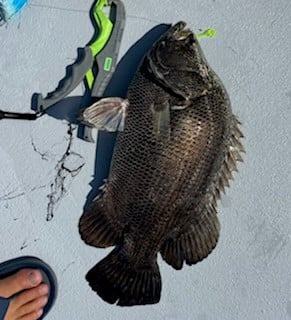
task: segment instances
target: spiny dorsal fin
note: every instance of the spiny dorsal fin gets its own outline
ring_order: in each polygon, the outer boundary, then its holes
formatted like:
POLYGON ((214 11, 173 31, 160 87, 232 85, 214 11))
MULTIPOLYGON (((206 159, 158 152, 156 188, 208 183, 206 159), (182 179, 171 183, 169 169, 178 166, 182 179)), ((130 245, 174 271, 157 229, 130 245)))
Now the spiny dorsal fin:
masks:
POLYGON ((244 136, 239 128, 240 123, 238 119, 233 115, 232 124, 231 134, 229 148, 224 161, 223 165, 219 174, 218 182, 214 189, 214 196, 215 200, 220 200, 220 192, 225 192, 225 187, 229 187, 229 180, 233 179, 232 171, 237 171, 237 162, 242 162, 243 159, 241 154, 245 152, 245 150, 241 142, 241 140, 244 136))

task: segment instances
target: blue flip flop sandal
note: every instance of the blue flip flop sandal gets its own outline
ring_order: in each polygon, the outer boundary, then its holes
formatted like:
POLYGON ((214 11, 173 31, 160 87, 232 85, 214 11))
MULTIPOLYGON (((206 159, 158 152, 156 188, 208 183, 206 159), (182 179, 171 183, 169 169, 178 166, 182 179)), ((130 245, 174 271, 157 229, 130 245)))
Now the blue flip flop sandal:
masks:
MULTIPOLYGON (((57 294, 57 281, 56 276, 54 272, 46 263, 39 259, 35 257, 29 256, 24 256, 14 259, 10 260, 0 264, 0 279, 3 279, 13 274, 22 269, 38 269, 42 273, 43 279, 43 283, 46 283, 49 287, 49 293, 48 302, 44 308, 43 315, 38 319, 43 319, 51 309, 55 301, 57 294)), ((0 320, 4 320, 5 315, 12 297, 8 298, 4 298, 0 297, 0 320)))

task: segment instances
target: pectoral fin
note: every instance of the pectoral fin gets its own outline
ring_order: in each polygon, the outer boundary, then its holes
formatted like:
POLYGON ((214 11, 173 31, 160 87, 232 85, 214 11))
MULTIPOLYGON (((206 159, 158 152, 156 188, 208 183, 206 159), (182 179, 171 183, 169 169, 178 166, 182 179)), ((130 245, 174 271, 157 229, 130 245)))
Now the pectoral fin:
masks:
POLYGON ((108 131, 112 132, 117 131, 122 131, 124 128, 125 121, 127 109, 129 105, 128 100, 114 97, 112 98, 104 98, 93 104, 82 112, 80 119, 81 122, 87 125, 95 127, 99 129, 108 131))
POLYGON ((170 134, 170 106, 168 102, 168 101, 163 103, 163 105, 154 105, 153 108, 153 125, 154 135, 157 137, 164 137, 169 138, 170 134))

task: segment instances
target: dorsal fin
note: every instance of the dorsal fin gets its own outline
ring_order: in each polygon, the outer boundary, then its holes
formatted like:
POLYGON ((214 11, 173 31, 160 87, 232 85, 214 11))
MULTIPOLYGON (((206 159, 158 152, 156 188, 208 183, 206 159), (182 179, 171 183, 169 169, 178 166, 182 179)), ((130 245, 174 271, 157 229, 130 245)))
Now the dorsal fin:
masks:
MULTIPOLYGON (((183 266, 184 260, 189 266, 196 263, 207 257, 216 246, 219 236, 220 226, 215 207, 211 206, 207 206, 203 212, 204 214, 199 223, 196 222, 190 223, 175 237, 168 238, 162 245, 160 251, 164 260, 175 269, 180 270, 183 266)), ((195 211, 195 207, 192 211, 195 211)), ((188 214, 191 215, 191 211, 188 214)))
MULTIPOLYGON (((178 270, 182 268, 184 262, 189 265, 195 264, 207 257, 216 246, 219 236, 220 226, 216 210, 217 202, 220 198, 220 193, 225 191, 225 187, 229 187, 229 180, 233 179, 232 172, 237 170, 237 162, 242 160, 241 153, 245 152, 242 144, 240 140, 243 138, 243 135, 237 126, 241 123, 233 116, 229 148, 218 176, 218 179, 212 190, 211 202, 206 205, 202 212, 201 219, 198 224, 197 221, 191 222, 176 235, 167 239, 162 245, 160 251, 164 260, 174 268, 178 270)), ((192 216, 190 211, 188 216, 192 216)), ((196 208, 191 209, 195 212, 196 208)))
POLYGON ((229 180, 233 179, 232 171, 237 171, 237 162, 242 162, 243 159, 241 154, 246 152, 240 140, 245 137, 244 136, 239 128, 240 123, 238 119, 233 114, 231 133, 229 147, 228 151, 225 157, 224 162, 220 171, 218 181, 215 187, 214 192, 214 200, 215 202, 220 199, 220 194, 221 192, 225 193, 225 187, 229 187, 229 180))

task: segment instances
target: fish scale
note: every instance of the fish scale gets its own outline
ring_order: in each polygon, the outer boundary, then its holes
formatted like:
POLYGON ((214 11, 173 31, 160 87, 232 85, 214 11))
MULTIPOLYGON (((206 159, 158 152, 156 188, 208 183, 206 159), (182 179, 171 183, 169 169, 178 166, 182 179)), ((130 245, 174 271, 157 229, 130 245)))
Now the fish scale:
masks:
POLYGON ((206 258, 215 247, 219 238, 220 226, 217 214, 217 201, 231 177, 231 172, 236 170, 236 162, 242 160, 241 154, 244 150, 240 140, 243 136, 238 128, 239 122, 232 113, 229 98, 221 81, 207 63, 195 35, 181 22, 170 28, 168 32, 159 39, 143 60, 129 88, 126 101, 116 98, 101 99, 83 112, 83 121, 100 129, 105 128, 109 130, 122 129, 117 138, 109 177, 100 197, 94 201, 90 209, 81 216, 79 228, 82 239, 88 244, 97 247, 115 246, 112 252, 88 272, 86 278, 94 291, 107 302, 125 306, 157 303, 160 299, 162 282, 157 262, 157 253, 161 253, 163 259, 174 268, 178 270, 185 264, 192 265, 206 258), (124 122, 124 127, 119 125, 124 122))

